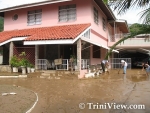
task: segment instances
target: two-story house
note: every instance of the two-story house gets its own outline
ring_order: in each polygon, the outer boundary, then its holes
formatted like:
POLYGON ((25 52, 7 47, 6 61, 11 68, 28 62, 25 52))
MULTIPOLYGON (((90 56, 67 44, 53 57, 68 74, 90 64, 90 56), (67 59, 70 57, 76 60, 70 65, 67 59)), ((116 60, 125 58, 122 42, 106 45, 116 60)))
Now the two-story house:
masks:
POLYGON ((117 20, 110 8, 100 0, 86 0, 86 2, 82 0, 47 0, 40 2, 20 5, 3 9, 0 9, 0 16, 4 17, 4 31, 0 33, 0 45, 3 49, 3 64, 9 64, 9 59, 14 55, 19 55, 23 51, 25 51, 29 60, 35 65, 36 69, 43 69, 52 68, 55 66, 54 60, 57 59, 62 58, 62 68, 58 67, 55 69, 61 69, 68 70, 69 60, 72 55, 76 57, 76 68, 79 72, 79 77, 82 77, 87 70, 87 65, 95 64, 99 64, 109 50, 108 43, 115 39, 116 34, 117 38, 121 38, 123 34, 129 32, 128 27, 126 21, 122 20, 117 20), (46 65, 48 61, 48 65, 46 65))

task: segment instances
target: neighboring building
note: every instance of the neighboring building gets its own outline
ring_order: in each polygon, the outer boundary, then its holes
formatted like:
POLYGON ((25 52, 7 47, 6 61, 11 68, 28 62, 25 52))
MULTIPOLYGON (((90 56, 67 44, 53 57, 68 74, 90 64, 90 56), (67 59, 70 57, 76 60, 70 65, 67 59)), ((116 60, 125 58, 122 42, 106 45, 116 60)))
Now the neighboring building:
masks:
POLYGON ((104 4, 102 0, 86 0, 86 2, 82 0, 47 0, 41 2, 16 6, 3 9, 0 9, 0 16, 4 17, 4 31, 0 33, 0 44, 3 48, 3 64, 9 64, 9 60, 13 55, 17 55, 24 51, 27 53, 27 56, 30 61, 35 64, 36 69, 41 69, 45 64, 39 61, 49 61, 50 65, 53 64, 54 60, 60 58, 64 59, 63 62, 63 68, 58 68, 68 70, 68 59, 70 59, 70 55, 75 55, 77 59, 77 64, 76 69, 80 72, 79 76, 82 77, 87 70, 87 65, 92 64, 98 64, 105 56, 109 48, 116 39, 122 38, 123 34, 129 33, 128 27, 126 21, 122 20, 117 20, 111 10, 108 6, 104 4))
POLYGON ((117 45, 115 49, 119 51, 119 54, 114 54, 114 57, 117 58, 130 58, 131 60, 131 68, 136 68, 140 67, 141 69, 142 65, 141 66, 142 62, 144 62, 148 61, 148 60, 150 57, 150 34, 141 34, 139 35, 138 35, 132 38, 130 38, 126 40, 125 40, 119 44, 117 45), (139 63, 137 62, 140 62, 140 65, 138 66, 139 63))

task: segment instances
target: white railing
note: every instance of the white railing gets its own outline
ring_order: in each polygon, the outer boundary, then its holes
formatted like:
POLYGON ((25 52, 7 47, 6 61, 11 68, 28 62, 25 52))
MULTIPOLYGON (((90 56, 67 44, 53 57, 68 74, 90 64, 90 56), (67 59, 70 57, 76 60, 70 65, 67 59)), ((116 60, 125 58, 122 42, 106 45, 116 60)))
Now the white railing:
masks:
MULTIPOLYGON (((71 67, 71 64, 73 68, 76 70, 77 66, 74 64, 72 64, 68 61, 70 60, 68 59, 62 59, 62 64, 60 65, 55 65, 54 61, 50 61, 46 59, 37 59, 36 61, 37 69, 42 70, 52 69, 61 70, 69 70, 69 67, 71 67)), ((81 59, 81 69, 88 69, 89 63, 89 59, 81 59)))
POLYGON ((119 44, 119 46, 123 45, 124 47, 125 45, 132 46, 149 46, 150 45, 150 41, 148 39, 142 38, 130 38, 126 40, 125 40, 119 44))
POLYGON ((62 64, 60 65, 55 65, 54 61, 50 61, 46 59, 37 59, 36 61, 37 69, 42 70, 52 69, 61 70, 68 70, 68 64, 69 66, 68 59, 62 59, 62 64))
POLYGON ((126 61, 128 65, 127 68, 130 69, 131 69, 131 58, 111 58, 110 61, 111 65, 111 69, 114 69, 121 68, 122 64, 121 65, 121 60, 122 60, 126 61))
POLYGON ((60 65, 56 65, 56 70, 68 70, 69 64, 68 59, 62 59, 62 64, 60 65))
POLYGON ((121 34, 109 35, 109 41, 111 42, 115 42, 119 40, 124 37, 124 34, 120 33, 121 34))
POLYGON ((89 63, 89 59, 81 59, 81 69, 83 70, 84 69, 88 69, 89 63))
POLYGON ((37 59, 36 62, 37 67, 36 65, 37 69, 43 70, 47 70, 48 66, 47 63, 47 59, 37 59))

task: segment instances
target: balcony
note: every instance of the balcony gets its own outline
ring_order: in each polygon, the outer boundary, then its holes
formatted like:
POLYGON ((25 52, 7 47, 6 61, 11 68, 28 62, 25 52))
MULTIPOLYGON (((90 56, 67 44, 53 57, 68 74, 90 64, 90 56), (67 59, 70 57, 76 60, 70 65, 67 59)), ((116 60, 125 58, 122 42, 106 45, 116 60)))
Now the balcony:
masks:
MULTIPOLYGON (((130 38, 126 40, 117 45, 117 47, 150 47, 150 38, 130 38)), ((116 36, 111 36, 109 37, 110 41, 108 42, 108 46, 111 47, 113 45, 123 37, 124 36, 118 35, 114 35, 116 36)))
POLYGON ((114 35, 108 35, 108 39, 109 39, 108 45, 109 47, 113 45, 123 37, 123 34, 116 34, 114 35))

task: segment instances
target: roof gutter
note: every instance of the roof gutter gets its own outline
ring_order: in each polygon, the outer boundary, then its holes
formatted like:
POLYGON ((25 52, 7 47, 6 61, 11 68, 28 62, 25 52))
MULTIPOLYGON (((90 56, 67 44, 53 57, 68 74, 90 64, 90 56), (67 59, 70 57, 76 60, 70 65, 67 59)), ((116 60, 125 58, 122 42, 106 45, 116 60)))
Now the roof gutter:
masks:
POLYGON ((49 4, 52 4, 62 2, 71 1, 73 0, 53 0, 49 1, 51 0, 47 0, 45 1, 39 2, 26 4, 20 5, 15 6, 2 9, 0 9, 0 12, 4 12, 13 10, 25 8, 37 6, 49 4))
POLYGON ((114 19, 115 21, 116 19, 116 18, 114 14, 109 6, 105 4, 106 7, 109 11, 114 19))

